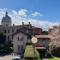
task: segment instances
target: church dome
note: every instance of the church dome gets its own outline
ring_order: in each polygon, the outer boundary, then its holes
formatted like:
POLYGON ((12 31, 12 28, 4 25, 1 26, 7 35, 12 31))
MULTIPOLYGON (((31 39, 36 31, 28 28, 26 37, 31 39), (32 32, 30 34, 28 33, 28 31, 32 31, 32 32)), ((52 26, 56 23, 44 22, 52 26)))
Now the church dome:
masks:
POLYGON ((11 18, 12 17, 8 16, 8 12, 7 11, 4 18, 3 16, 1 23, 2 25, 6 25, 10 26, 11 24, 11 18))

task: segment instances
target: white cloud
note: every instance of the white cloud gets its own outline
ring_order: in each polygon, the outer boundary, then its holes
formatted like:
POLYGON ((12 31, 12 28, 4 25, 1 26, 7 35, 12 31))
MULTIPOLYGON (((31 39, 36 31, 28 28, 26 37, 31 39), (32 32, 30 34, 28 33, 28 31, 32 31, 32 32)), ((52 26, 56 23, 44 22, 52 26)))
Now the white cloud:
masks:
MULTIPOLYGON (((51 22, 46 20, 46 21, 35 19, 27 17, 29 18, 26 18, 28 10, 24 9, 22 9, 18 11, 12 10, 8 10, 7 8, 8 14, 12 19, 12 24, 14 24, 18 25, 22 24, 22 22, 23 20, 25 24, 28 24, 28 22, 32 22, 30 23, 34 26, 43 28, 44 30, 48 30, 49 27, 54 25, 58 25, 60 23, 56 22, 51 22), (19 11, 20 11, 20 12, 19 13, 19 11), (22 12, 21 13, 21 11, 22 11, 22 12), (22 16, 23 16, 23 17, 22 18, 22 16)), ((4 9, 0 9, 0 22, 1 22, 2 17, 5 15, 6 10, 4 9)), ((0 23, 0 24, 1 24, 2 23, 0 23)))
POLYGON ((12 10, 12 13, 15 15, 17 15, 17 12, 14 10, 12 10))
MULTIPOLYGON (((45 21, 34 19, 28 19, 27 22, 29 22, 30 21, 33 26, 40 27, 44 30, 48 30, 51 26, 58 25, 60 23, 56 22, 45 21)), ((25 20, 25 22, 26 22, 26 21, 25 20)))
POLYGON ((32 12, 32 16, 36 16, 34 17, 38 16, 42 16, 44 15, 38 12, 34 12, 33 14, 32 12))
POLYGON ((26 17, 27 15, 28 10, 24 9, 22 9, 18 11, 18 14, 23 17, 26 17))

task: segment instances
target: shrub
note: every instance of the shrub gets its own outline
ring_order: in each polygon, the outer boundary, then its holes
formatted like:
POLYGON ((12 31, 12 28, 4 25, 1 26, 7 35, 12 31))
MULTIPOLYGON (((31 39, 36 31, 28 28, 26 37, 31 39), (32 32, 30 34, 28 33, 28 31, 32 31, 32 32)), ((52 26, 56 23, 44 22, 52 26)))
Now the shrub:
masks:
POLYGON ((12 53, 13 49, 9 47, 5 47, 4 50, 8 53, 12 53))
POLYGON ((60 57, 60 47, 56 48, 52 50, 52 55, 58 57, 60 57))
POLYGON ((9 47, 3 47, 5 48, 1 48, 0 51, 1 54, 8 54, 13 52, 13 49, 9 47))

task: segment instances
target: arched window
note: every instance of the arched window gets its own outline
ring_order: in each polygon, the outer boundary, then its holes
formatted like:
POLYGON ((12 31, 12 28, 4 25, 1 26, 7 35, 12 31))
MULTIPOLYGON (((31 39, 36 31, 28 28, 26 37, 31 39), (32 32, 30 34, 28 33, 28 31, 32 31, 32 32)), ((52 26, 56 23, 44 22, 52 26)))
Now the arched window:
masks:
POLYGON ((5 33, 8 31, 4 30, 4 34, 5 33))
POLYGON ((18 35, 18 39, 19 41, 19 37, 18 35))
POLYGON ((8 32, 9 33, 10 33, 9 29, 8 32))

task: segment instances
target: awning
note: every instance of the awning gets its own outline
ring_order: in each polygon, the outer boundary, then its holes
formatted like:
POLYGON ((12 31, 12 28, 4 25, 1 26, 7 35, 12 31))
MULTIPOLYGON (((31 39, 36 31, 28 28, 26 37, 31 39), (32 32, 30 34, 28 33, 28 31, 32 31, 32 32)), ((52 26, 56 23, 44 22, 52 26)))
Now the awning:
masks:
POLYGON ((47 49, 44 47, 34 47, 37 49, 47 49))
POLYGON ((50 35, 35 35, 36 38, 49 38, 49 39, 53 37, 50 35))

